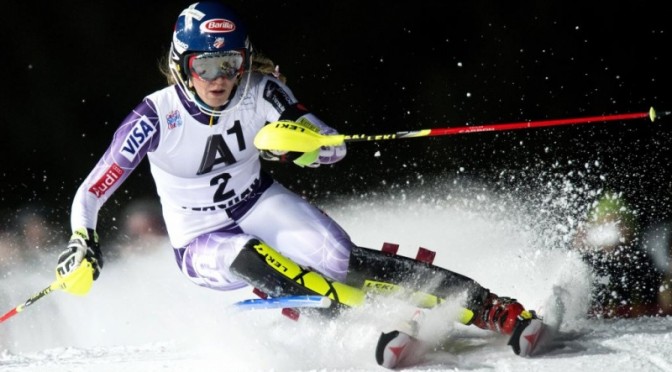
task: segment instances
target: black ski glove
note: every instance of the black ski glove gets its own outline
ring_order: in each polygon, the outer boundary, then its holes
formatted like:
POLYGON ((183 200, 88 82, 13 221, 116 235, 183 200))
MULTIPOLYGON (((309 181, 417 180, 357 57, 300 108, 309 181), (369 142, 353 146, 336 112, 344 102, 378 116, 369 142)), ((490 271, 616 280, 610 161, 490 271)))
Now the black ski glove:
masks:
POLYGON ((56 271, 60 276, 65 277, 77 269, 85 258, 91 263, 93 270, 93 280, 97 279, 103 266, 103 260, 102 253, 99 246, 99 241, 97 233, 91 229, 81 228, 74 231, 66 249, 59 255, 56 271))

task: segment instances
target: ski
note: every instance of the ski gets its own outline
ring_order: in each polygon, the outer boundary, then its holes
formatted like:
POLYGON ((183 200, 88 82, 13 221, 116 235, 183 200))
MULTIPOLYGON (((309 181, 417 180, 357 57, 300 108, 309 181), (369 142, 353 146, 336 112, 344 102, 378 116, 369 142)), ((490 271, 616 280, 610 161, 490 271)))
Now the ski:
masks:
MULTIPOLYGON (((378 340, 375 353, 377 363, 381 366, 390 369, 394 369, 412 367, 422 363, 423 359, 432 346, 418 336, 425 314, 426 310, 417 310, 411 320, 402 324, 398 328, 388 332, 381 333, 378 340)), ((525 319, 521 317, 509 338, 508 345, 512 347, 514 353, 522 357, 532 357, 540 355, 551 349, 556 329, 536 316, 535 312, 530 312, 531 318, 525 319)))
POLYGON ((544 317, 539 318, 536 313, 532 312, 533 318, 525 320, 520 320, 514 329, 508 343, 512 348, 515 354, 524 357, 534 357, 545 353, 561 345, 557 339, 560 334, 560 326, 563 320, 566 309, 564 298, 568 297, 570 293, 558 286, 554 286, 553 290, 553 294, 547 301, 544 307, 546 310, 544 317))
POLYGON ((549 343, 552 338, 553 330, 546 324, 542 320, 534 317, 533 319, 523 320, 519 322, 511 336, 508 343, 512 348, 515 354, 524 357, 529 357, 534 356, 542 352, 545 346, 549 343))
POLYGON ((409 366, 414 364, 421 359, 424 353, 420 352, 423 348, 423 342, 417 338, 402 331, 395 330, 390 332, 381 334, 376 349, 376 362, 383 367, 391 369, 409 366))
POLYGON ((244 310, 263 309, 305 308, 327 308, 331 306, 332 301, 328 297, 316 295, 297 295, 293 296, 271 297, 255 299, 248 299, 236 302, 232 306, 236 308, 244 310))
POLYGON ((424 355, 426 348, 424 342, 418 338, 419 329, 424 319, 426 309, 417 309, 409 321, 403 323, 396 329, 389 332, 382 332, 377 343, 375 354, 377 363, 383 367, 391 369, 409 366, 419 363, 424 355))

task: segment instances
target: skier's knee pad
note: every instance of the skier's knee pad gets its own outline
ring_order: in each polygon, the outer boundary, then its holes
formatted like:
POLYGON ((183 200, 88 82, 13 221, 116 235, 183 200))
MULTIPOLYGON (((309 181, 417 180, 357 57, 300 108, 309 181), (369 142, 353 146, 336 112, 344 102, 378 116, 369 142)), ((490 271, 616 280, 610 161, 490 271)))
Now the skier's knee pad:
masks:
POLYGON ((303 267, 278 252, 260 240, 250 239, 231 264, 231 272, 238 276, 253 286, 273 297, 292 295, 320 295, 328 297, 337 303, 349 306, 355 306, 364 302, 364 293, 360 290, 329 279, 319 273, 303 267))

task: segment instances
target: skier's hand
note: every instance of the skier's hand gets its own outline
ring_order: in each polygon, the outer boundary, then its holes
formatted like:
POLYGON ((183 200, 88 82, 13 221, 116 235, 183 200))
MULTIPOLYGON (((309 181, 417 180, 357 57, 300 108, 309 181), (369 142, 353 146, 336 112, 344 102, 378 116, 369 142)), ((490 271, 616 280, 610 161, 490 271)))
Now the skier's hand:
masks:
POLYGON ((67 248, 59 255, 56 271, 57 280, 62 281, 62 289, 69 293, 81 295, 86 294, 92 285, 92 281, 97 279, 103 266, 103 260, 101 251, 99 246, 97 233, 90 229, 80 228, 74 232, 69 242, 67 248))
MULTIPOLYGON (((322 164, 332 164, 342 159, 346 153, 346 148, 345 143, 334 145, 328 145, 320 146, 316 143, 317 148, 306 152, 287 151, 279 150, 269 150, 273 145, 283 148, 300 148, 305 150, 308 146, 299 147, 295 146, 286 146, 288 143, 296 145, 296 138, 292 138, 298 133, 302 133, 302 137, 306 133, 314 132, 320 135, 336 135, 336 130, 326 127, 323 133, 319 126, 314 124, 306 118, 302 117, 296 122, 291 122, 285 121, 284 124, 301 130, 297 130, 276 132, 268 132, 263 136, 262 146, 269 146, 261 150, 260 157, 265 160, 284 162, 291 161, 302 167, 309 167, 314 168, 318 167, 322 164), (280 137, 281 140, 273 142, 273 133, 280 137)), ((306 139, 305 136, 298 139, 306 139)), ((276 126, 267 128, 278 128, 276 126)))
POLYGON ((285 156, 289 153, 288 151, 272 150, 261 150, 260 152, 260 156, 263 160, 272 161, 284 162, 287 160, 285 156))

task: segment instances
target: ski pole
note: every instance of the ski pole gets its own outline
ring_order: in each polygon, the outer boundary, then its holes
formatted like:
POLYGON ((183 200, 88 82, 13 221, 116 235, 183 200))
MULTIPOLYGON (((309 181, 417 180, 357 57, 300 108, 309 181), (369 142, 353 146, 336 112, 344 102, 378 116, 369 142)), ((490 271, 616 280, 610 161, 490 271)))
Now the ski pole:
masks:
POLYGON ((26 301, 8 312, 1 317, 0 318, 0 323, 1 323, 21 312, 27 307, 57 289, 61 289, 61 281, 56 280, 47 287, 32 296, 26 301))
POLYGON ((318 133, 301 123, 282 121, 271 123, 262 128, 253 140, 257 149, 305 152, 313 151, 322 146, 332 146, 339 145, 345 142, 375 141, 422 137, 429 136, 439 136, 494 131, 500 131, 579 124, 631 120, 643 118, 649 118, 652 122, 659 117, 670 115, 672 112, 666 111, 657 114, 652 106, 648 112, 644 112, 604 115, 573 118, 545 120, 457 127, 428 129, 412 131, 403 131, 385 134, 323 135, 318 133))

